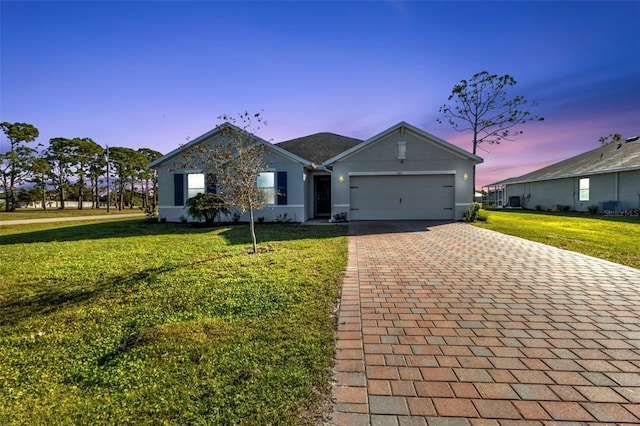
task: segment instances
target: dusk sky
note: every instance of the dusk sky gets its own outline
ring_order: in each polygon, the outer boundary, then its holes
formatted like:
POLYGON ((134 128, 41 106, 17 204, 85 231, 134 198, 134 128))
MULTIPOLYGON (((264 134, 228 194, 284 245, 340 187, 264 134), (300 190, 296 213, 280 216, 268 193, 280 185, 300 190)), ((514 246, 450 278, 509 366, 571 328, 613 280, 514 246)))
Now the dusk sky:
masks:
MULTIPOLYGON (((523 174, 599 146, 598 138, 616 132, 628 137, 640 134, 640 1, 443 2, 393 1, 325 2, 109 1, 59 2, 1 1, 0 121, 31 123, 41 130, 38 141, 46 145, 52 137, 89 137, 103 146, 149 147, 165 153, 219 125, 218 115, 262 111, 269 124, 256 134, 266 140, 277 142, 325 131, 366 140, 402 120, 471 151, 471 136, 435 122, 454 85, 480 71, 512 75, 518 82, 514 91, 540 103, 534 112, 546 118, 543 122, 525 124, 520 138, 478 153, 486 161, 476 169, 478 186, 523 174)), ((9 146, 3 136, 0 152, 9 146)))

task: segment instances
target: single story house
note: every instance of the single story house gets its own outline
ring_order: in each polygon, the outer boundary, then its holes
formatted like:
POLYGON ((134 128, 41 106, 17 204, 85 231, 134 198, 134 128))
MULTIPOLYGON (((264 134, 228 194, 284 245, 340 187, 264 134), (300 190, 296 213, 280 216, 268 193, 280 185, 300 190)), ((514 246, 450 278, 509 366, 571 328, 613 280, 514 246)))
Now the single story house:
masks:
MULTIPOLYGON (((321 133, 273 144, 255 136, 255 142, 265 144, 265 162, 267 169, 259 176, 260 185, 267 195, 268 203, 264 209, 255 213, 255 217, 263 217, 265 221, 273 221, 286 216, 297 223, 316 218, 328 218, 346 212, 348 220, 394 220, 415 219, 460 220, 473 200, 474 192, 473 187, 475 166, 483 159, 405 122, 401 122, 364 141, 330 133, 321 133)), ((211 144, 221 140, 220 129, 215 128, 149 164, 158 174, 159 216, 169 221, 178 221, 187 216, 185 204, 188 198, 206 190, 202 170, 177 168, 185 149, 195 144, 211 144)))
POLYGON ((640 138, 636 136, 622 141, 607 144, 587 152, 518 177, 505 180, 485 187, 486 201, 492 205, 499 206, 520 207, 529 209, 586 211, 598 209, 599 214, 619 214, 640 209, 640 138))

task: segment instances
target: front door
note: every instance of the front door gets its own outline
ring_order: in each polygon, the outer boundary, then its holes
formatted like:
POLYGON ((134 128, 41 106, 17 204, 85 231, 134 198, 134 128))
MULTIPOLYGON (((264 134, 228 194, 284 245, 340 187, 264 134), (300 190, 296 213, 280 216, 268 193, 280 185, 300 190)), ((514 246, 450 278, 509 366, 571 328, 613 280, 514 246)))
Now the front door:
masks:
POLYGON ((314 180, 315 194, 315 216, 319 217, 326 216, 330 216, 331 212, 331 176, 315 176, 314 180))

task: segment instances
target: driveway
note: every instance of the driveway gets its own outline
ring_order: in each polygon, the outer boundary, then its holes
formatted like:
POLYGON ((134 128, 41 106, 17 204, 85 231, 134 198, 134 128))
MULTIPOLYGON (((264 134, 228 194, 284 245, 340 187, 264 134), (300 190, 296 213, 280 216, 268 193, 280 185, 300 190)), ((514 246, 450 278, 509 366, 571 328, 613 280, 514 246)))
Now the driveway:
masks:
POLYGON ((333 395, 335 402, 331 425, 522 425, 617 423, 640 424, 640 270, 460 223, 408 222, 351 222, 349 229, 349 261, 341 298, 333 395))

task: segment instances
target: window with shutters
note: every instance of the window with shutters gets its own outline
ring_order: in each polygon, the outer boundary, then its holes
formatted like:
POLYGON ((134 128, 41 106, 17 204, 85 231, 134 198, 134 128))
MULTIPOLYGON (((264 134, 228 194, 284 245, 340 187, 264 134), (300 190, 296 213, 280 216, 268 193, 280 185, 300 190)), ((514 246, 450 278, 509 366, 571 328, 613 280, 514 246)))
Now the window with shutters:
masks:
POLYGON ((200 173, 187 174, 187 199, 192 198, 201 193, 204 194, 206 191, 205 174, 200 173))
POLYGON ((267 204, 275 204, 275 196, 276 192, 275 187, 275 172, 260 172, 257 178, 257 186, 265 196, 265 200, 267 204))

